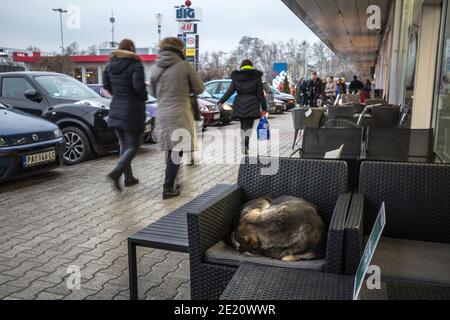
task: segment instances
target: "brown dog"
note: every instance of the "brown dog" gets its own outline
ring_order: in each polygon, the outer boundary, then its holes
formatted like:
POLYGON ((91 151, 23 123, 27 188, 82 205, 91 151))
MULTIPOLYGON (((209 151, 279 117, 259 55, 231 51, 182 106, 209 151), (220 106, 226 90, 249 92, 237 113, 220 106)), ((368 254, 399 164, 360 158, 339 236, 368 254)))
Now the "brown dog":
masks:
POLYGON ((312 204, 302 199, 294 197, 283 197, 273 200, 267 197, 262 197, 246 204, 242 209, 238 220, 231 235, 231 242, 236 249, 243 253, 249 253, 287 261, 313 260, 323 256, 321 250, 325 227, 323 221, 320 216, 318 208, 312 204))

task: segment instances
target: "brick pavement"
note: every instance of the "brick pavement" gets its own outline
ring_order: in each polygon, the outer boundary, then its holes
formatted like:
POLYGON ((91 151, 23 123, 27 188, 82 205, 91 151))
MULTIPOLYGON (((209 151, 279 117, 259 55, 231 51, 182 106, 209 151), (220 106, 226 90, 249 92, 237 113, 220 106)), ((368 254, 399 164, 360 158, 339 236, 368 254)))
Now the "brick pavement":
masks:
MULTIPOLYGON (((68 299, 128 300, 127 237, 211 188, 220 183, 235 183, 237 176, 238 165, 201 165, 183 168, 181 180, 184 194, 179 198, 163 202, 160 196, 164 173, 163 154, 154 146, 144 146, 134 163, 135 175, 141 180, 141 184, 119 195, 114 193, 104 177, 117 161, 117 155, 106 156, 78 166, 61 168, 50 173, 9 183, 0 187, 0 299, 41 299, 45 300, 68 299), (67 285, 67 268, 74 265, 80 267, 82 279, 81 290, 68 290, 67 285)), ((139 290, 141 299, 190 299, 190 292, 188 255, 164 251, 138 249, 139 290)), ((288 155, 293 136, 290 113, 271 119, 272 129, 280 128, 282 155, 288 155)), ((212 134, 238 128, 236 123, 230 126, 210 129, 206 138, 212 134)))

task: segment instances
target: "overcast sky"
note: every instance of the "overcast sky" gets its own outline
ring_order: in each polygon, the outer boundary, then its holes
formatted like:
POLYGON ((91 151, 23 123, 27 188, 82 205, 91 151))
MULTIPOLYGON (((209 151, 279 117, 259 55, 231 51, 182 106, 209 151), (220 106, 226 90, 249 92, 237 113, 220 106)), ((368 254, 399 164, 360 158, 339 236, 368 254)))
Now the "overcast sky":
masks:
MULTIPOLYGON (((163 13, 163 36, 175 36, 178 31, 178 24, 175 20, 175 6, 185 2, 181 0, 41 0, 1 0, 0 9, 0 46, 21 49, 31 45, 38 47, 45 51, 59 50, 60 42, 59 16, 51 8, 67 8, 71 5, 77 5, 81 10, 81 28, 77 30, 69 30, 66 25, 67 14, 64 23, 65 45, 77 41, 82 49, 91 45, 111 41, 111 27, 109 20, 113 7, 116 20, 116 41, 126 37, 133 39, 138 47, 150 47, 158 40, 155 13, 163 13)), ((201 51, 228 50, 235 47, 242 36, 258 37, 267 42, 292 39, 318 41, 314 34, 279 0, 192 0, 194 7, 203 8, 203 20, 199 25, 201 51)))

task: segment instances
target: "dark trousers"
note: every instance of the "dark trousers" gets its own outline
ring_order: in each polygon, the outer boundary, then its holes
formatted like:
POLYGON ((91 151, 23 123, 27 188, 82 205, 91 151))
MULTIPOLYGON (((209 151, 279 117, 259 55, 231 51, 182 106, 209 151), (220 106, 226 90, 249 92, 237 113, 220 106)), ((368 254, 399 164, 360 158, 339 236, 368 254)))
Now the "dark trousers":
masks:
POLYGON ((255 119, 249 118, 242 118, 240 119, 241 125, 241 129, 244 133, 243 138, 243 147, 245 151, 245 153, 247 153, 249 149, 250 141, 251 136, 253 127, 254 125, 255 119))
POLYGON ((175 163, 172 158, 173 151, 169 151, 167 155, 166 164, 165 180, 164 185, 164 189, 166 190, 174 187, 175 183, 180 167, 181 160, 183 156, 183 152, 179 152, 178 156, 179 160, 175 163))
POLYGON ((129 181, 133 178, 133 174, 131 164, 137 153, 139 149, 141 138, 141 134, 119 130, 116 130, 116 134, 119 140, 120 146, 120 158, 119 162, 115 168, 112 173, 114 177, 120 178, 124 174, 125 181, 129 181))

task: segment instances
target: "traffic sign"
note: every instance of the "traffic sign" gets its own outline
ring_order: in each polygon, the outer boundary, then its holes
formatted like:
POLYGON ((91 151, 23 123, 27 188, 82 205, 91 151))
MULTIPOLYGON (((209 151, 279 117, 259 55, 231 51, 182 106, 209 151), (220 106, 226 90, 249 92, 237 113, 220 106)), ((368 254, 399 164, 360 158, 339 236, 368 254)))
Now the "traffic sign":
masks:
POLYGON ((197 40, 197 38, 195 34, 187 34, 186 37, 186 48, 196 48, 197 40))

